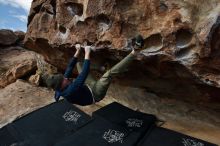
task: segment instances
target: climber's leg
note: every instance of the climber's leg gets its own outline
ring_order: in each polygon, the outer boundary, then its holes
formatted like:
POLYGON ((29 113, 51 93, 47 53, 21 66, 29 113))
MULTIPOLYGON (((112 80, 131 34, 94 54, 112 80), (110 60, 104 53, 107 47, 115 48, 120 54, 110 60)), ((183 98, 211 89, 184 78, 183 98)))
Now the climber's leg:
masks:
POLYGON ((98 102, 104 98, 106 94, 112 80, 112 77, 119 75, 119 74, 124 72, 128 69, 127 68, 134 59, 136 57, 131 53, 122 60, 114 66, 103 75, 95 84, 92 88, 92 89, 94 96, 96 102, 98 102))

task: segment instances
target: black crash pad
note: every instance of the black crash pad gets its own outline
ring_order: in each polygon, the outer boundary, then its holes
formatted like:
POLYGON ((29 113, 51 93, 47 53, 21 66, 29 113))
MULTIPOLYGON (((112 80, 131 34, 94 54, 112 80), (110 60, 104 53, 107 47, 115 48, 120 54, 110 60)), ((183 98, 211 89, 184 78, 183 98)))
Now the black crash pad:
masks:
POLYGON ((19 140, 13 135, 12 134, 10 131, 11 131, 10 126, 10 124, 0 129, 0 146, 7 146, 12 145, 16 143, 19 143, 19 140))
POLYGON ((58 142, 55 146, 136 146, 136 145, 138 138, 138 134, 134 132, 130 133, 130 132, 126 130, 126 128, 120 126, 112 123, 102 118, 97 118, 76 132, 58 142))
POLYGON ((149 133, 139 142, 138 146, 217 146, 217 145, 209 143, 210 142, 205 142, 205 141, 194 138, 180 133, 167 129, 160 127, 156 127, 149 133))
POLYGON ((57 103, 54 103, 31 113, 15 121, 0 129, 0 146, 10 146, 14 145, 19 146, 216 146, 216 145, 167 129, 155 126, 156 117, 155 116, 137 112, 117 103, 113 103, 102 108, 93 113, 93 118, 92 118, 68 102, 64 100, 57 103))
POLYGON ((137 111, 135 111, 116 102, 114 102, 98 110, 93 113, 93 117, 101 117, 107 120, 126 128, 127 130, 131 131, 135 131, 140 133, 144 133, 149 130, 152 126, 154 126, 156 121, 156 117, 154 115, 142 113, 137 111))
MULTIPOLYGON (((91 119, 92 118, 71 104, 64 100, 61 101, 57 103, 54 103, 38 110, 27 115, 17 120, 10 124, 10 133, 17 133, 15 138, 21 140, 19 141, 24 141, 27 145, 36 146, 51 146, 59 139, 66 136, 75 131, 76 131, 83 126, 88 123, 91 119)), ((1 139, 0 142, 1 144, 1 139)))

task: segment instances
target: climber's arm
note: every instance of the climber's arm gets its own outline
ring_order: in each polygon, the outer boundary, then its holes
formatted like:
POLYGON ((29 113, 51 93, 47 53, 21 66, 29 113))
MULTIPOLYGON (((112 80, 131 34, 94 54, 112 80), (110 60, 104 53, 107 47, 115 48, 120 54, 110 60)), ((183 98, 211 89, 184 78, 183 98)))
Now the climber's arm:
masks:
POLYGON ((85 82, 90 70, 90 56, 91 48, 90 46, 86 46, 85 49, 85 58, 82 70, 81 72, 74 81, 74 82, 71 83, 68 87, 66 91, 66 96, 69 96, 75 92, 81 87, 84 85, 84 81, 85 82))
POLYGON ((89 46, 87 46, 84 48, 85 52, 85 58, 83 67, 82 71, 74 81, 74 88, 78 88, 83 85, 89 73, 90 69, 90 59, 91 47, 89 46))
POLYGON ((71 59, 68 65, 64 75, 65 78, 70 78, 70 77, 72 73, 72 71, 76 64, 78 59, 78 57, 80 53, 81 46, 78 44, 74 47, 76 47, 76 51, 74 55, 71 59))

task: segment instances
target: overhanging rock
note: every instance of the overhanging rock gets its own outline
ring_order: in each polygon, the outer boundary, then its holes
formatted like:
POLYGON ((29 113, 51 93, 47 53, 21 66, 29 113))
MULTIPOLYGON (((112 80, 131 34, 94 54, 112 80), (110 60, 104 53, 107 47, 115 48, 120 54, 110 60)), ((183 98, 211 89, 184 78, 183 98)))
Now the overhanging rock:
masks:
POLYGON ((105 49, 94 55, 93 62, 97 63, 112 62, 113 65, 128 53, 121 51, 127 40, 139 34, 143 35, 145 39, 145 49, 126 75, 120 79, 121 84, 140 88, 144 88, 162 97, 172 97, 176 98, 183 95, 190 101, 196 101, 207 102, 220 101, 219 97, 220 93, 220 71, 219 34, 220 28, 219 24, 220 12, 220 2, 217 0, 205 1, 207 0, 184 0, 186 1, 178 0, 163 1, 153 0, 149 1, 137 0, 60 0, 41 0, 37 1, 33 1, 28 20, 28 30, 25 39, 25 46, 43 55, 47 61, 56 66, 61 70, 64 70, 69 59, 73 54, 74 49, 70 47, 78 42, 82 43, 86 41, 97 44, 105 49))

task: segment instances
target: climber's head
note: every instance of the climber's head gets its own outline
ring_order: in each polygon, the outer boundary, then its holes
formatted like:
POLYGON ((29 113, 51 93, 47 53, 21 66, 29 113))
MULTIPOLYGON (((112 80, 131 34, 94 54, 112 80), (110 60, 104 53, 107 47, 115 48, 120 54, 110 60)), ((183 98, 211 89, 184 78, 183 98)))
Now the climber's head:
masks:
POLYGON ((138 48, 136 49, 141 48, 144 46, 144 40, 142 36, 141 35, 137 35, 135 38, 135 42, 134 47, 136 47, 138 48))
POLYGON ((47 76, 45 80, 47 87, 51 88, 55 90, 58 90, 59 89, 64 78, 62 74, 51 74, 47 75, 47 76))

